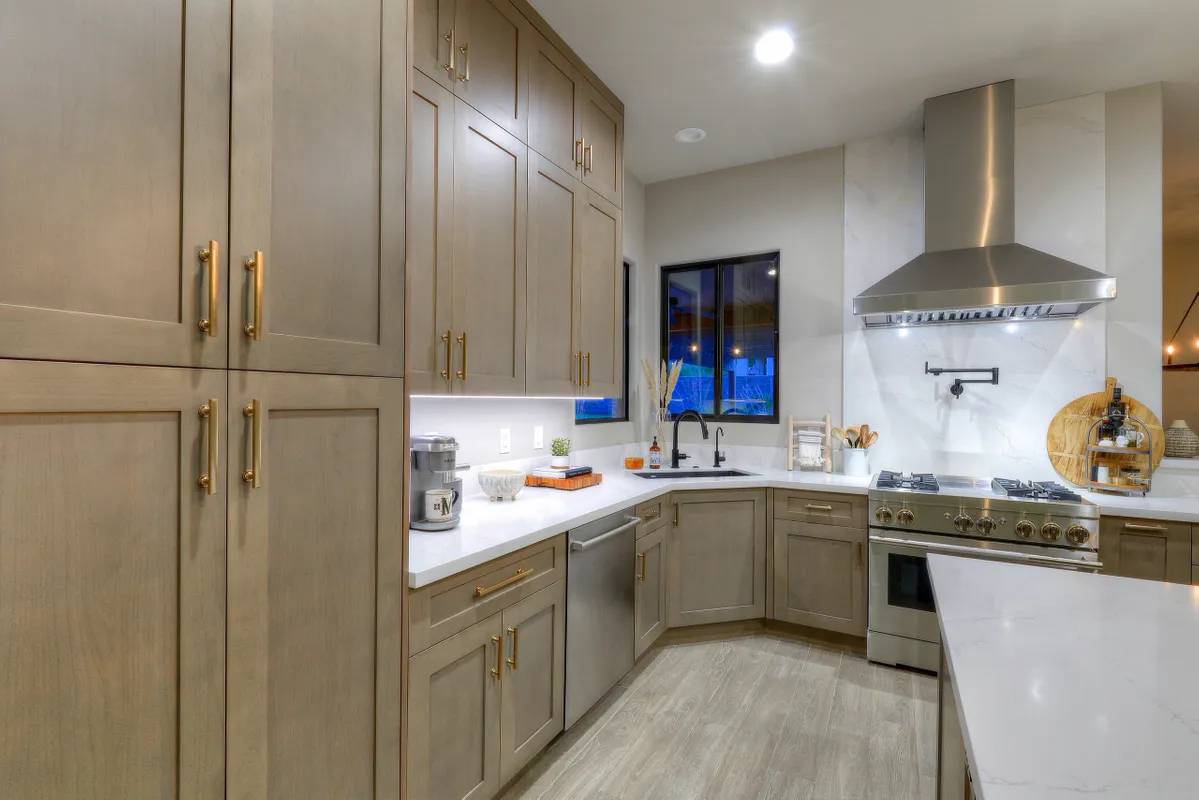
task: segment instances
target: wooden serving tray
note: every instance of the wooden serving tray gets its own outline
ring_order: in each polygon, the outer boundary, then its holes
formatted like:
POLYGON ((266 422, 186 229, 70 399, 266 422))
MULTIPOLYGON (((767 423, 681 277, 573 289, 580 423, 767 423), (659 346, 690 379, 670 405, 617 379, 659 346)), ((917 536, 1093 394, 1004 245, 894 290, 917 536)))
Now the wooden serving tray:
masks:
POLYGON ((531 475, 526 475, 525 485, 532 487, 550 488, 571 491, 598 485, 602 482, 602 473, 590 473, 590 474, 568 478, 548 478, 531 475))
MULTIPOLYGON (((1092 488, 1086 468, 1088 443, 1087 437, 1093 423, 1106 413, 1109 392, 1097 392, 1079 397, 1064 406, 1051 421, 1046 436, 1047 450, 1051 463, 1060 476, 1076 486, 1092 488)), ((1152 439, 1152 458, 1134 449, 1098 448, 1109 455, 1107 460, 1114 462, 1126 461, 1130 463, 1150 461, 1149 475, 1158 468, 1164 454, 1164 433, 1159 419, 1149 408, 1135 398, 1126 394, 1123 398, 1128 404, 1129 412, 1146 424, 1152 439)))

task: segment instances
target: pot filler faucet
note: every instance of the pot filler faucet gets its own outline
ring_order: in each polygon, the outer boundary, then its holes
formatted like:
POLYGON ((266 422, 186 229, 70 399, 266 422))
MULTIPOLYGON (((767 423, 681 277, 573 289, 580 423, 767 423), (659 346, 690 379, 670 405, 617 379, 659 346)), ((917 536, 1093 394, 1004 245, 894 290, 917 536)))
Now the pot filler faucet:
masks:
POLYGON ((682 412, 675 418, 673 428, 673 441, 671 453, 671 468, 677 469, 681 460, 689 458, 688 454, 680 453, 678 447, 678 431, 680 422, 690 418, 700 423, 703 440, 707 440, 709 436, 706 423, 697 410, 689 409, 682 412))

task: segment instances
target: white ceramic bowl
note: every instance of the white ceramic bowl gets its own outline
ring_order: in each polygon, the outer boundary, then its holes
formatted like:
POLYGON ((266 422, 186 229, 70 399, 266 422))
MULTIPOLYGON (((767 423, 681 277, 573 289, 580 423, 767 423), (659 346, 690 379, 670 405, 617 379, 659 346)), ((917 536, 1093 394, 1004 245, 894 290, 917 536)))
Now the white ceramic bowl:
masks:
POLYGON ((514 500, 524 486, 525 474, 522 470, 497 468, 493 469, 483 470, 478 473, 478 482, 480 487, 490 500, 495 501, 514 500))

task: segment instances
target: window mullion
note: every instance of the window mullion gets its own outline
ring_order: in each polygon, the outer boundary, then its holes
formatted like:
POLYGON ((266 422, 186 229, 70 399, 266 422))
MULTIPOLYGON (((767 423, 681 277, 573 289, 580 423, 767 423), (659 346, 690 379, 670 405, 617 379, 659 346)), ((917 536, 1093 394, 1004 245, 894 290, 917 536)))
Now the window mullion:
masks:
POLYGON ((713 417, 719 419, 723 414, 721 403, 723 392, 724 328, 724 273, 723 264, 714 266, 716 276, 715 283, 716 336, 714 368, 715 372, 714 389, 713 417))

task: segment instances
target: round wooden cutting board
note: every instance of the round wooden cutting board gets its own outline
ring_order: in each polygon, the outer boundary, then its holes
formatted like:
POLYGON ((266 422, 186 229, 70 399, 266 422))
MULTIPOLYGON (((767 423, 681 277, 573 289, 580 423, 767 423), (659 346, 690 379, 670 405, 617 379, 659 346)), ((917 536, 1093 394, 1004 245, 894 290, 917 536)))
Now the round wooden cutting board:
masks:
MULTIPOLYGON (((1052 464, 1059 475, 1076 486, 1088 487, 1090 478, 1086 473, 1086 458, 1087 436, 1092 425, 1106 414, 1108 402, 1106 392, 1101 391, 1078 397, 1059 410, 1049 425, 1046 438, 1047 450, 1052 464)), ((1157 470, 1163 457, 1165 448, 1164 432, 1159 418, 1145 405, 1129 395, 1124 395, 1123 399, 1128 405, 1129 413, 1147 426, 1152 437, 1152 469, 1157 470)), ((1108 456, 1108 460, 1118 460, 1123 457, 1108 456)), ((1127 457, 1131 461, 1137 457, 1127 457)))

